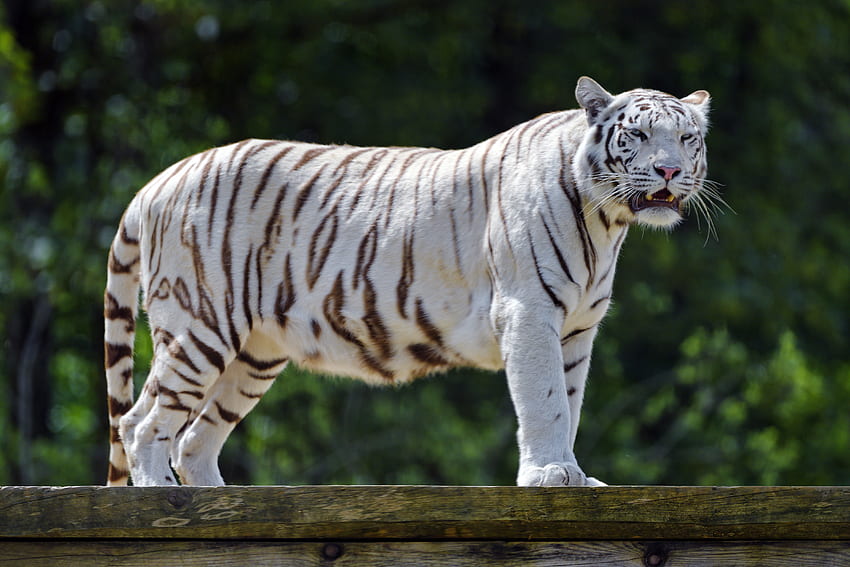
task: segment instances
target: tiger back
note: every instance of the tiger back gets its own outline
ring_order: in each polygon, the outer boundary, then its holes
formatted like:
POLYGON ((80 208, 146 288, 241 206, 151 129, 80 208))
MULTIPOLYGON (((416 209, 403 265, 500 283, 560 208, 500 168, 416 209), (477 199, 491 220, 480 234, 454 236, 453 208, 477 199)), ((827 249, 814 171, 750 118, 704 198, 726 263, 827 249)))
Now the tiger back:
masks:
POLYGON ((672 226, 690 201, 699 204, 704 176, 707 93, 701 90, 684 99, 641 89, 615 97, 585 77, 576 88, 581 109, 544 115, 467 149, 352 147, 251 139, 198 154, 171 166, 148 183, 128 206, 111 249, 105 303, 106 368, 112 436, 109 484, 177 484, 172 466, 184 484, 221 485, 217 454, 235 425, 246 416, 289 362, 321 373, 357 377, 373 384, 396 384, 458 366, 505 369, 519 424, 520 465, 518 484, 597 484, 580 470, 572 452, 593 338, 610 300, 616 258, 631 223, 672 226), (154 359, 138 402, 132 400, 132 356, 139 285, 153 336, 154 359))

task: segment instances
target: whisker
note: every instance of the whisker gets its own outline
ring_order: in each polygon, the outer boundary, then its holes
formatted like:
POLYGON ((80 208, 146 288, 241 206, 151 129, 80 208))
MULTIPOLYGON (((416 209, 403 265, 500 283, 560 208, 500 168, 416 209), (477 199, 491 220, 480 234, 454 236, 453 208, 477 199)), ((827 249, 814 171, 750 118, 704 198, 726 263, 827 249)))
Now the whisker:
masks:
POLYGON ((712 237, 716 240, 718 240, 718 236, 716 230, 715 225, 705 201, 701 197, 703 196, 697 195, 694 201, 694 205, 696 213, 698 228, 700 227, 700 217, 705 219, 707 229, 704 247, 712 237))
POLYGON ((698 230, 702 230, 702 220, 706 226, 706 237, 704 245, 712 238, 719 240, 714 219, 718 214, 724 214, 728 210, 735 214, 737 214, 727 202, 721 197, 720 190, 723 184, 704 178, 693 178, 692 182, 694 189, 689 192, 685 206, 687 210, 693 210, 696 217, 698 230))
POLYGON ((586 216, 593 215, 605 206, 611 203, 619 201, 627 200, 630 196, 636 192, 628 183, 623 183, 613 191, 606 194, 601 198, 590 202, 584 207, 583 212, 586 216))
POLYGON ((593 215, 608 204, 628 197, 634 190, 629 179, 624 178, 622 174, 611 172, 600 172, 593 175, 589 175, 584 179, 597 185, 604 184, 616 183, 616 187, 611 191, 598 198, 591 200, 583 206, 582 213, 586 216, 593 215))

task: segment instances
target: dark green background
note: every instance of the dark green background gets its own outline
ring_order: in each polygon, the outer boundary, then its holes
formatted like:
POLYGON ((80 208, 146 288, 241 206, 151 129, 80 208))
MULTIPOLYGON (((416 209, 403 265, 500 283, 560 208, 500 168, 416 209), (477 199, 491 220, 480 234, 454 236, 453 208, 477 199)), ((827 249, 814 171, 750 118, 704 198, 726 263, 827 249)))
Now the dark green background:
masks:
MULTIPOLYGON (((107 250, 122 210, 149 177, 188 154, 250 136, 371 145, 467 146, 543 112, 573 107, 576 78, 589 74, 614 93, 643 85, 683 96, 699 88, 713 93, 709 178, 719 183, 731 209, 715 217, 718 239, 707 239, 707 227, 693 218, 671 234, 634 228, 621 255, 613 307, 597 342, 577 454, 586 471, 610 483, 731 484, 850 484, 850 409, 848 164, 850 151, 850 3, 720 0, 701 2, 467 0, 463 1, 315 0, 297 2, 6 0, 0 15, 0 484, 91 484, 105 481, 107 433, 102 354, 102 302, 107 250)), ((347 380, 314 378, 289 369, 229 442, 221 459, 225 478, 231 483, 397 483, 512 484, 515 472, 514 418, 502 375, 460 371, 395 391, 372 389, 347 380)), ((136 378, 142 382, 150 354, 149 340, 139 333, 136 378)))

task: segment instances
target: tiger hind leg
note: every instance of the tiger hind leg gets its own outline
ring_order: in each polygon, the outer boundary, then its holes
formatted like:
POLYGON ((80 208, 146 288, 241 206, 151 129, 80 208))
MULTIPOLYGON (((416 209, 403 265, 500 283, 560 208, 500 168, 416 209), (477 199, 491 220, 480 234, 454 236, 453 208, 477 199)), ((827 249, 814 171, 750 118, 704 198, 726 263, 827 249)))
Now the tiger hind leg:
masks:
POLYGON ((180 432, 172 449, 172 463, 183 484, 202 486, 220 486, 224 484, 218 465, 218 459, 221 449, 234 428, 255 406, 287 364, 287 358, 282 355, 274 342, 259 333, 253 333, 240 353, 228 366, 220 378, 211 386, 204 399, 180 432))
POLYGON ((177 485, 177 479, 170 466, 169 458, 175 438, 203 400, 210 385, 215 383, 233 355, 222 355, 203 342, 190 330, 184 336, 172 337, 158 344, 150 372, 138 400, 127 414, 120 419, 119 432, 127 454, 133 485, 140 486, 177 485))

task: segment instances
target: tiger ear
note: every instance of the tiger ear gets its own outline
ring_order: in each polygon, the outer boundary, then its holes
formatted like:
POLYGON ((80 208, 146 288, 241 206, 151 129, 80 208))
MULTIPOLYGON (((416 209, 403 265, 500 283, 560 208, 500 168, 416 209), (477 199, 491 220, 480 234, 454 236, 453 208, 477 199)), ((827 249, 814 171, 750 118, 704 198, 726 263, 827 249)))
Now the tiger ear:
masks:
POLYGON ((698 90, 681 99, 681 102, 694 106, 704 117, 707 117, 709 111, 711 98, 709 92, 705 90, 698 90))
POLYGON ((608 107, 614 97, 595 81, 587 76, 582 76, 578 81, 575 93, 577 101, 584 110, 585 108, 589 124, 593 124, 601 112, 608 107))

